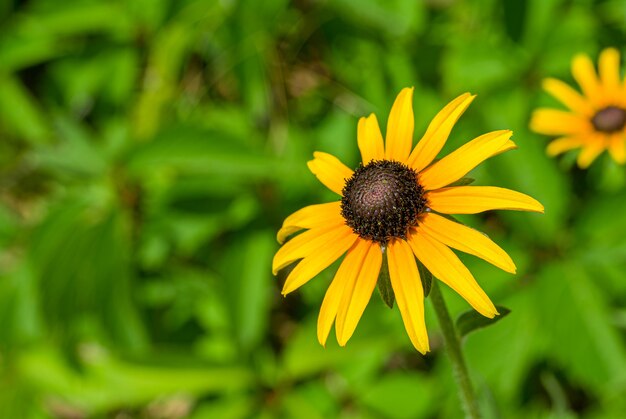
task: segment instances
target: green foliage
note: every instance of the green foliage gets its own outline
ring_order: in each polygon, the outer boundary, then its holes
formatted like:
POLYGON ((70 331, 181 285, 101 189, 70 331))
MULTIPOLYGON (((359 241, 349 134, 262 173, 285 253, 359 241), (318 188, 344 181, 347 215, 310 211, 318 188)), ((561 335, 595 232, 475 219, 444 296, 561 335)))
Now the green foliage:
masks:
POLYGON ((429 295, 432 286, 433 276, 427 268, 419 261, 417 261, 417 264, 421 282, 422 282, 424 296, 426 299, 429 295))
MULTIPOLYGON (((486 418, 573 417, 613 418, 626 416, 626 275, 625 169, 603 157, 586 173, 573 168, 571 155, 553 161, 544 154, 546 139, 527 130, 531 109, 553 103, 540 89, 540 79, 549 75, 571 82, 570 58, 580 50, 595 56, 603 46, 626 46, 626 8, 621 0, 410 1, 144 0, 126 2, 33 0, 0 2, 0 418, 138 417, 143 418, 349 418, 457 417, 461 414, 434 315, 426 304, 432 352, 423 358, 412 349, 397 309, 389 310, 379 298, 373 298, 347 348, 340 348, 331 337, 326 348, 319 347, 315 331, 317 312, 334 271, 330 269, 286 299, 279 294, 284 276, 272 277, 269 263, 277 247, 274 235, 286 216, 303 206, 335 199, 305 168, 315 149, 334 153, 349 165, 357 165, 356 128, 358 118, 375 111, 383 128, 394 97, 403 86, 415 86, 416 138, 444 104, 466 90, 479 95, 455 128, 444 153, 489 130, 512 129, 518 149, 491 159, 471 174, 477 184, 510 187, 532 195, 546 205, 546 215, 504 212, 458 218, 485 232, 511 254, 519 269, 513 277, 469 256, 463 259, 495 303, 512 308, 506 319, 466 338, 465 349, 486 418)), ((467 304, 452 292, 442 291, 454 314, 467 311, 467 304)), ((428 294, 430 273, 419 267, 428 294)))
POLYGON ((386 306, 390 308, 393 308, 395 300, 395 297, 390 278, 389 274, 387 258, 383 257, 382 265, 377 283, 377 288, 382 299, 386 306))
POLYGON ((456 329, 460 338, 463 338, 473 331, 489 326, 499 321, 509 314, 510 310, 505 307, 495 305, 499 315, 491 319, 481 315, 474 310, 470 310, 463 313, 456 319, 456 329))

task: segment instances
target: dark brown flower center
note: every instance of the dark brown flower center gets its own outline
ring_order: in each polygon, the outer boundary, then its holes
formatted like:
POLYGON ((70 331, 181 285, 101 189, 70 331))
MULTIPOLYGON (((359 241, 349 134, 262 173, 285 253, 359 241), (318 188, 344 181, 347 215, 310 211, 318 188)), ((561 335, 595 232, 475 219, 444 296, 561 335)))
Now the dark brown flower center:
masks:
POLYGON ((591 121, 595 129, 602 132, 611 133, 622 130, 626 124, 626 110, 615 106, 608 106, 596 112, 591 121))
POLYGON ((384 245, 388 240, 394 237, 406 239, 409 228, 417 224, 419 215, 426 210, 426 201, 423 188, 418 182, 416 172, 405 165, 396 161, 380 160, 371 162, 364 166, 362 164, 347 181, 343 189, 343 197, 341 203, 341 213, 347 224, 362 238, 378 242, 384 245))

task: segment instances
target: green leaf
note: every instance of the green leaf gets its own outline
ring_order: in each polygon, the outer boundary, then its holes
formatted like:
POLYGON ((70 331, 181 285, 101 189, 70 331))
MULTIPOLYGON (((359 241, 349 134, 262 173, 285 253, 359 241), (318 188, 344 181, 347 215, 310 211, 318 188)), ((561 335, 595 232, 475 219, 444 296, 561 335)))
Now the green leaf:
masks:
POLYGON ((399 419, 421 417, 428 417, 432 406, 427 402, 428 398, 433 396, 436 391, 424 375, 415 372, 401 371, 391 371, 378 379, 369 386, 358 397, 360 403, 370 408, 381 415, 382 417, 399 419), (421 396, 415 397, 416 393, 421 396))
POLYGON ((162 361, 147 359, 142 363, 130 363, 111 354, 96 344, 83 346, 79 359, 82 372, 78 372, 70 366, 59 351, 48 347, 42 347, 21 353, 16 364, 21 374, 34 385, 49 389, 52 394, 60 395, 71 406, 78 406, 95 417, 97 413, 125 406, 142 406, 164 395, 183 394, 194 396, 204 394, 218 396, 224 394, 233 394, 238 391, 248 389, 253 382, 253 374, 243 366, 209 366, 198 364, 190 366, 170 365, 162 361))
POLYGON ((486 327, 497 322, 509 314, 511 312, 508 308, 501 306, 496 306, 496 310, 501 314, 491 319, 483 316, 474 310, 467 311, 459 316, 456 322, 456 325, 459 336, 462 338, 475 330, 486 327))
POLYGON ((138 176, 144 177, 156 170, 174 170, 180 173, 188 173, 205 175, 210 174, 216 174, 241 177, 246 179, 264 177, 277 177, 289 173, 287 165, 280 160, 267 155, 261 151, 252 149, 244 144, 237 138, 225 133, 209 129, 183 125, 175 125, 161 131, 151 142, 144 143, 136 147, 128 157, 127 165, 129 172, 138 176))
POLYGON ((429 270, 418 260, 417 263, 419 273, 423 288, 424 298, 428 297, 431 289, 433 277, 429 270))
POLYGON ((266 333, 269 323, 269 319, 272 283, 272 279, 269 273, 271 269, 271 258, 275 248, 275 241, 273 232, 260 232, 254 234, 250 234, 244 245, 239 249, 243 267, 238 279, 232 282, 238 286, 239 290, 234 293, 236 297, 236 311, 235 319, 238 324, 236 328, 240 346, 247 350, 252 350, 263 338, 266 333))
POLYGON ((11 75, 0 75, 0 91, 2 91, 2 95, 0 95, 0 125, 4 126, 3 130, 21 138, 31 144, 43 144, 49 142, 51 129, 48 116, 41 108, 39 102, 26 88, 19 79, 11 75))
POLYGON ((383 301, 389 308, 393 308, 394 303, 395 299, 395 295, 391 284, 389 275, 387 259, 383 255, 383 260, 377 284, 378 291, 383 301))

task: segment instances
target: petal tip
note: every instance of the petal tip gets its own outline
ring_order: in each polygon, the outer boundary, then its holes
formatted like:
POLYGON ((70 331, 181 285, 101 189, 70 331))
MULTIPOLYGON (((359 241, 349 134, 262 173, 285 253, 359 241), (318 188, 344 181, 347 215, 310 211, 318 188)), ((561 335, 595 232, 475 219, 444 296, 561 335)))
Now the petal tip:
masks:
POLYGON ((618 55, 619 53, 619 51, 614 47, 607 47, 601 51, 600 55, 608 55, 606 54, 618 55))
POLYGON ((561 81, 555 78, 549 77, 548 78, 544 78, 541 82, 541 85, 544 90, 549 92, 551 89, 551 85, 552 87, 555 83, 559 83, 561 81))
POLYGON ((492 319, 496 317, 496 316, 500 314, 495 307, 490 308, 490 310, 480 314, 490 319, 492 319))
POLYGON ((535 208, 535 212, 542 213, 540 214, 545 214, 545 208, 542 204, 538 203, 537 203, 538 205, 536 209, 535 208))

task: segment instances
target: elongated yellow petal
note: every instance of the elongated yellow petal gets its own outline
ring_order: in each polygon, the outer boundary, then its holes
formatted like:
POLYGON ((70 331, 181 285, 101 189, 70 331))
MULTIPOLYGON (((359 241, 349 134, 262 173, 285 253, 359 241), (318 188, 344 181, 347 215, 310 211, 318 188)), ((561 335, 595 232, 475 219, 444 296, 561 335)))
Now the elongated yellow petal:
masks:
POLYGON ((429 165, 433 161, 445 144, 454 125, 476 96, 465 93, 456 98, 443 108, 435 117, 429 125, 426 132, 417 144, 415 148, 410 155, 407 164, 410 167, 419 172, 429 165))
POLYGON ((404 88, 398 95, 392 107, 387 124, 385 155, 386 159, 399 161, 405 163, 411 150, 414 127, 414 118, 412 102, 414 88, 410 88, 404 88))
POLYGON ((580 137, 561 137, 554 140, 548 144, 546 151, 548 155, 553 156, 563 153, 572 149, 578 148, 582 146, 583 142, 580 137))
POLYGON ((544 207, 537 201, 529 196, 516 191, 503 188, 487 186, 459 186, 455 187, 444 188, 439 190, 428 192, 427 197, 428 202, 431 209, 437 212, 448 214, 472 214, 490 210, 501 209, 539 212, 544 213, 544 207))
POLYGON ((424 216, 420 223, 420 231, 423 231, 431 237, 448 246, 461 251, 478 257, 502 269, 507 272, 514 273, 516 272, 515 264, 506 252, 484 234, 471 228, 455 222, 434 213, 429 213, 424 216))
POLYGON ((626 162, 626 151, 625 149, 626 133, 616 133, 618 134, 613 134, 610 140, 609 151, 612 157, 617 163, 622 164, 626 162))
POLYGON ((331 327, 336 318, 340 303, 347 284, 353 284, 361 268, 364 259, 370 246, 369 242, 359 239, 358 238, 346 255, 325 295, 318 318, 317 329, 318 340, 322 346, 325 346, 331 327))
POLYGON ((456 291, 460 295, 476 310, 484 316, 491 318, 498 314, 495 307, 489 298, 479 286, 472 275, 459 259, 448 247, 429 236, 418 228, 414 234, 410 234, 409 239, 409 243, 415 255, 434 276, 456 291))
POLYGON ((282 294, 285 295, 297 289, 330 265, 342 255, 351 247, 358 237, 352 233, 342 237, 332 242, 327 243, 327 245, 318 250, 314 253, 310 254, 297 264, 288 276, 283 287, 282 294))
POLYGON ((502 130, 485 134, 465 144, 447 156, 430 166, 420 173, 420 184, 427 190, 432 190, 440 188, 450 184, 458 180, 486 159, 516 146, 510 139, 512 132, 507 130, 502 130))
POLYGON ((282 244, 288 236, 302 229, 309 229, 331 225, 341 224, 344 220, 341 216, 340 201, 335 202, 312 205, 303 208, 293 213, 285 219, 281 228, 277 234, 277 241, 282 244))
POLYGON ((619 62, 620 58, 618 50, 614 48, 606 48, 601 53, 599 57, 599 71, 600 79, 602 83, 605 95, 613 99, 615 97, 620 95, 620 83, 621 85, 619 70, 620 72, 620 67, 619 62))
POLYGON ((578 134, 587 132, 591 132, 593 128, 589 120, 581 116, 569 112, 552 109, 538 109, 533 113, 530 124, 530 128, 535 132, 547 135, 557 135, 578 134))
POLYGON ((358 144, 361 154, 364 166, 372 160, 381 160, 385 158, 383 139, 376 116, 373 114, 366 118, 364 117, 360 118, 357 132, 358 144))
POLYGON ((282 246, 277 252, 273 258, 272 271, 275 276, 278 271, 296 260, 306 257, 316 252, 320 249, 341 238, 352 234, 352 229, 341 223, 337 224, 311 229, 295 237, 282 246))
POLYGON ((598 105, 601 101, 601 88, 594 67, 593 63, 589 57, 583 54, 579 54, 572 60, 572 75, 579 85, 583 93, 593 104, 598 105))
POLYGON ((559 80, 551 78, 548 78, 543 81, 542 85, 544 89, 567 107, 576 113, 589 117, 594 114, 594 109, 588 101, 574 89, 565 83, 559 80))
POLYGON ((344 346, 353 334, 365 308, 377 283, 382 261, 382 253, 379 243, 369 242, 369 247, 358 275, 352 286, 348 283, 343 294, 336 321, 336 329, 337 339, 340 346, 344 346))
POLYGON ((387 252, 390 279, 397 303, 408 335, 414 347, 423 354, 429 352, 429 344, 424 315, 424 299, 423 288, 414 255, 406 241, 397 239, 389 242, 387 252))
POLYGON ((578 166, 583 169, 588 168, 595 159, 605 150, 606 146, 604 141, 601 135, 596 135, 594 141, 589 141, 583 146, 582 150, 578 156, 577 161, 578 166))
POLYGON ((312 173, 327 187, 334 192, 341 195, 346 180, 352 176, 353 171, 346 166, 337 158, 327 153, 321 152, 314 152, 314 159, 308 162, 307 164, 312 173))

